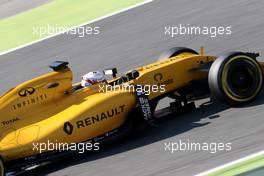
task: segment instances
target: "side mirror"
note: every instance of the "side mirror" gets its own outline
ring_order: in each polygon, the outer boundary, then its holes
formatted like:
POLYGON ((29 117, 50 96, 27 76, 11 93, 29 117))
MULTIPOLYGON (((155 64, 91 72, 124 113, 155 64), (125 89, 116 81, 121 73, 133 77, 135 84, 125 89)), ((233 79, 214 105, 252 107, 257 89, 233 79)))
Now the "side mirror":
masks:
POLYGON ((105 69, 104 72, 105 75, 112 75, 114 79, 115 77, 116 79, 117 73, 117 69, 115 68, 108 68, 110 69, 105 69))

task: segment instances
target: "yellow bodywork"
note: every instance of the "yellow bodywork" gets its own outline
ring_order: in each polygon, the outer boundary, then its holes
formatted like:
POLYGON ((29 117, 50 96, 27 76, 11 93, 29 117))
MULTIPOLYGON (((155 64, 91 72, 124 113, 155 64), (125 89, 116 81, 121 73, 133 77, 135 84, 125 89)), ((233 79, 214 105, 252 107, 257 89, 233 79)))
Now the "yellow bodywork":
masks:
MULTIPOLYGON (((84 88, 65 94, 65 91, 69 91, 73 88, 72 79, 72 71, 68 68, 60 71, 52 72, 28 81, 12 89, 0 97, 0 154, 5 161, 7 161, 38 154, 38 151, 33 150, 33 143, 46 143, 47 140, 55 142, 77 143, 85 141, 103 134, 119 127, 124 123, 128 115, 137 105, 136 96, 134 92, 126 92, 122 91, 116 92, 98 92, 98 85, 91 88, 84 88), (64 129, 66 123, 73 126, 72 131, 67 134, 64 129)), ((150 100, 161 96, 165 93, 172 92, 194 80, 206 79, 209 73, 198 70, 201 66, 216 59, 214 56, 207 56, 184 53, 175 57, 156 62, 136 69, 140 73, 138 78, 130 81, 125 84, 142 85, 165 85, 166 92, 152 93, 148 96, 150 100)))

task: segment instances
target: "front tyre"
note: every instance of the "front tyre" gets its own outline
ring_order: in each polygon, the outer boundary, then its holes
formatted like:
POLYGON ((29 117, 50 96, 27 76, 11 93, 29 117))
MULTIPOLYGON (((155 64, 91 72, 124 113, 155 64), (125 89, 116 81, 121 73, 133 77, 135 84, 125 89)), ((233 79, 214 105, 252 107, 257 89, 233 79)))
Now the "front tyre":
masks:
POLYGON ((225 55, 221 56, 215 60, 210 69, 208 77, 208 81, 211 92, 213 96, 225 103, 230 105, 235 106, 250 102, 252 100, 259 94, 262 88, 263 84, 263 75, 262 70, 259 64, 256 59, 252 57, 247 54, 240 52, 232 52, 225 55))
POLYGON ((0 157, 0 176, 5 176, 5 168, 3 159, 0 157))

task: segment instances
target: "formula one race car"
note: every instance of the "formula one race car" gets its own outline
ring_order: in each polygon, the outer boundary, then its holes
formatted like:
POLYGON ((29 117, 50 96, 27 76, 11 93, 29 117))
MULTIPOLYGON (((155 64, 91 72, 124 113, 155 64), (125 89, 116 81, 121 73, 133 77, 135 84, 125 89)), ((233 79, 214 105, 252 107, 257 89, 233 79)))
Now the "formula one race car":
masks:
POLYGON ((204 55, 202 47, 200 53, 188 48, 176 47, 162 54, 158 61, 127 72, 121 76, 117 76, 117 68, 103 70, 106 76, 111 77, 101 82, 85 87, 80 83, 72 84, 72 74, 67 62, 57 61, 51 64, 52 72, 20 84, 0 97, 0 170, 2 176, 8 171, 18 170, 22 168, 27 169, 42 162, 52 160, 57 156, 64 156, 70 150, 64 151, 59 148, 37 150, 43 144, 51 143, 76 144, 91 143, 90 147, 99 148, 94 144, 109 140, 127 132, 142 124, 146 126, 156 124, 159 117, 154 114, 158 102, 166 96, 175 99, 174 107, 179 111, 184 110, 191 110, 194 106, 193 101, 210 94, 219 100, 231 106, 237 106, 251 101, 262 91, 264 64, 255 59, 260 55, 256 53, 231 52, 219 57, 204 55))

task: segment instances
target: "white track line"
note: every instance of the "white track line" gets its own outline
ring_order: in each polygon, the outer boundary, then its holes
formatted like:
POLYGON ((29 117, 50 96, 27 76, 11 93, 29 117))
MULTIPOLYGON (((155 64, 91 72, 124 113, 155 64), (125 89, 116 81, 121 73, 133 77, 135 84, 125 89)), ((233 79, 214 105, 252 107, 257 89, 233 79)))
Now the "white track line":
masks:
POLYGON ((264 150, 259 152, 258 152, 248 156, 242 158, 226 164, 220 166, 204 172, 196 175, 197 176, 205 176, 212 173, 228 167, 231 166, 241 163, 248 160, 252 159, 261 155, 264 155, 264 150))
POLYGON ((72 30, 72 29, 87 25, 104 19, 121 13, 135 8, 149 3, 155 1, 153 0, 145 0, 144 2, 140 3, 134 5, 120 10, 109 14, 98 18, 82 24, 75 26, 72 27, 64 31, 54 34, 38 40, 32 42, 27 44, 22 45, 18 47, 5 51, 0 53, 0 56, 10 53, 15 51, 32 45, 40 42, 54 37, 64 33, 65 32, 72 30))

